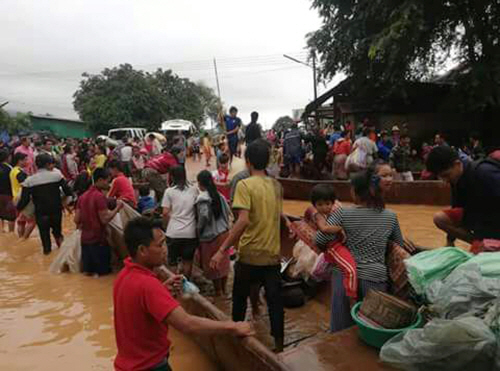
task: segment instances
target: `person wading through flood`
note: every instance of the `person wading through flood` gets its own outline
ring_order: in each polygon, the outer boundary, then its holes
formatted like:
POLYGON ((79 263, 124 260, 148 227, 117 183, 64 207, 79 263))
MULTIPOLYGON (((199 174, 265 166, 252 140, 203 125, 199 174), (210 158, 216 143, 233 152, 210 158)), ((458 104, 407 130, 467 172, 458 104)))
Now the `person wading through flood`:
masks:
POLYGON ((41 154, 36 157, 35 164, 38 169, 37 173, 28 177, 24 182, 20 200, 17 206, 18 211, 23 210, 29 203, 32 198, 35 208, 35 216, 43 248, 43 252, 46 256, 51 253, 51 239, 50 234, 51 230, 57 245, 59 248, 63 242, 62 227, 62 206, 61 188, 66 196, 71 196, 72 193, 61 173, 58 169, 54 169, 54 159, 49 154, 41 154))
POLYGON ((215 270, 210 267, 210 261, 228 235, 231 213, 229 206, 222 194, 218 192, 211 173, 206 170, 199 172, 197 177, 200 193, 196 201, 197 219, 197 228, 200 241, 200 259, 205 278, 212 280, 215 290, 215 296, 218 297, 226 294, 226 283, 230 268, 230 260, 227 254, 224 260, 215 270))
POLYGON ((225 260, 229 249, 239 241, 239 258, 234 267, 233 302, 232 315, 233 321, 244 321, 247 307, 247 300, 250 294, 252 285, 259 284, 264 286, 271 326, 271 333, 274 338, 277 351, 282 351, 284 338, 284 312, 281 294, 280 255, 280 230, 282 210, 282 190, 280 185, 273 179, 267 176, 265 170, 269 160, 270 152, 269 145, 259 139, 248 146, 245 157, 251 176, 238 182, 232 207, 238 210, 238 219, 230 231, 229 235, 212 259, 211 266, 215 269, 225 260))
POLYGON ((110 176, 107 169, 99 168, 94 171, 92 176, 94 185, 79 197, 75 214, 74 221, 77 226, 82 232, 81 236, 82 254, 82 265, 84 274, 100 276, 111 273, 111 248, 107 242, 106 233, 106 226, 123 207, 122 201, 118 200, 116 208, 112 211, 108 211, 108 201, 104 193, 109 189, 109 182, 110 176))
POLYGON ((196 228, 196 220, 195 205, 198 195, 198 189, 190 185, 186 178, 185 168, 182 166, 176 166, 170 170, 171 182, 170 187, 165 191, 162 202, 163 214, 163 218, 164 222, 167 227, 166 233, 167 239, 169 264, 173 265, 182 261, 182 273, 189 278, 192 272, 192 265, 195 252, 199 245, 196 228))
POLYGON ((130 257, 124 260, 125 266, 118 275, 113 287, 114 319, 115 334, 118 352, 114 364, 116 371, 127 371, 145 370, 154 371, 171 371, 168 361, 171 343, 168 337, 169 325, 185 334, 197 336, 202 335, 228 335, 240 337, 252 336, 254 332, 249 323, 237 323, 229 321, 215 321, 188 314, 172 296, 171 290, 179 291, 182 276, 175 276, 162 283, 154 273, 155 269, 163 264, 166 258, 165 235, 160 225, 147 218, 139 217, 129 222, 125 228, 124 237, 130 257))
POLYGON ((452 208, 437 213, 434 217, 434 221, 437 227, 447 233, 447 246, 453 246, 456 238, 473 244, 473 248, 479 247, 484 239, 500 239, 500 161, 491 157, 475 162, 465 162, 460 159, 458 153, 447 145, 440 145, 431 151, 426 161, 427 170, 451 184, 452 188, 452 208))

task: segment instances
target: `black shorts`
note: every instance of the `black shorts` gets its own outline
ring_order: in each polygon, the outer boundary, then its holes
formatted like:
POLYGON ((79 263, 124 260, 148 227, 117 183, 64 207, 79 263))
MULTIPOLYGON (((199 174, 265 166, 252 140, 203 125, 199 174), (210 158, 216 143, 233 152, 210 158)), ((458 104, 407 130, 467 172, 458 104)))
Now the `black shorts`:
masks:
POLYGON ((176 265, 179 259, 187 261, 192 261, 196 250, 199 246, 199 242, 197 238, 167 238, 168 256, 168 260, 170 265, 176 265))
POLYGON ((111 273, 111 250, 110 246, 95 244, 82 244, 82 264, 84 273, 88 273, 101 275, 105 275, 111 273))

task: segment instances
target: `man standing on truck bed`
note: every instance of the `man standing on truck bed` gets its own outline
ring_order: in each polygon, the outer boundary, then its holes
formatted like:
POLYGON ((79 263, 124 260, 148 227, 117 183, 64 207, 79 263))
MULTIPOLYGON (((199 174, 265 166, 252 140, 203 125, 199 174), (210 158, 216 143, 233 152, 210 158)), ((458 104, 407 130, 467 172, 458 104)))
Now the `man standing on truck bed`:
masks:
POLYGON ((242 124, 241 119, 237 115, 238 111, 236 107, 232 106, 229 111, 229 115, 223 115, 223 126, 226 130, 226 134, 229 148, 230 156, 230 164, 232 164, 233 156, 237 154, 238 144, 238 133, 242 124))

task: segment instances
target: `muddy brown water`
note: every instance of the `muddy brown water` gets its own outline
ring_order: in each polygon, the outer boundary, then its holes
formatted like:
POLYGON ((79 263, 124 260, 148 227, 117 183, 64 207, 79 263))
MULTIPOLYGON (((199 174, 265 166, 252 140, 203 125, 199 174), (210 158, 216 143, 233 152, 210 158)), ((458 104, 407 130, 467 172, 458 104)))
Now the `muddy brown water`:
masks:
MULTIPOLYGON (((112 318, 112 283, 115 275, 97 279, 74 274, 55 275, 48 272, 50 263, 57 253, 57 250, 48 257, 42 255, 38 235, 36 231, 28 241, 21 241, 14 234, 0 233, 0 370, 19 371, 37 370, 41 371, 70 369, 74 371, 111 370, 116 348, 112 318)), ((422 246, 437 247, 444 243, 445 236, 433 227, 432 216, 440 207, 421 206, 389 205, 398 214, 403 234, 422 246)), ((322 306, 314 304, 308 306, 306 311, 302 308, 286 311, 287 342, 293 342, 324 331, 328 325, 328 314, 322 306)), ((171 361, 174 370, 197 371, 204 370, 209 371, 218 369, 195 343, 172 329, 169 333, 173 343, 171 361)), ((301 215, 309 203, 286 200, 284 204, 285 212, 294 215, 301 215)), ((267 334, 267 316, 263 316, 256 324, 264 344, 271 346, 270 338, 267 334)), ((310 356, 304 366, 314 370, 316 362, 328 362, 328 355, 310 356)), ((66 217, 63 230, 68 233, 75 227, 66 217)), ((237 161, 233 167, 233 173, 241 169, 243 164, 237 161)), ((216 305, 228 308, 230 303, 226 300, 216 305)), ((197 170, 202 167, 197 164, 191 168, 197 170)), ((304 363, 305 359, 297 359, 298 363, 304 363)))

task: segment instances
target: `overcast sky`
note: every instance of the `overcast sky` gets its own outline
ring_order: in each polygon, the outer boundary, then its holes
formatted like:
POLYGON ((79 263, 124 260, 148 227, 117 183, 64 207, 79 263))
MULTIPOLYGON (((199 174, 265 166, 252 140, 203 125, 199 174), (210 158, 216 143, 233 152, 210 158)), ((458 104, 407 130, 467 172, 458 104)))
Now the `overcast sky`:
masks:
MULTIPOLYGON (((8 109, 68 117, 78 117, 72 108, 72 96, 78 86, 82 71, 96 73, 107 67, 129 62, 137 69, 154 70, 159 67, 170 68, 181 76, 204 82, 211 87, 216 88, 212 60, 217 57, 222 98, 227 105, 236 105, 244 122, 249 121, 249 113, 255 109, 261 113, 261 122, 268 127, 281 115, 291 115, 292 108, 303 108, 313 97, 311 69, 283 58, 284 53, 305 60, 305 34, 320 27, 320 20, 316 12, 310 9, 311 0, 68 0, 1 0, 0 5, 0 101, 9 100, 8 109)), ((319 94, 325 90, 325 86, 319 86, 319 94)))

